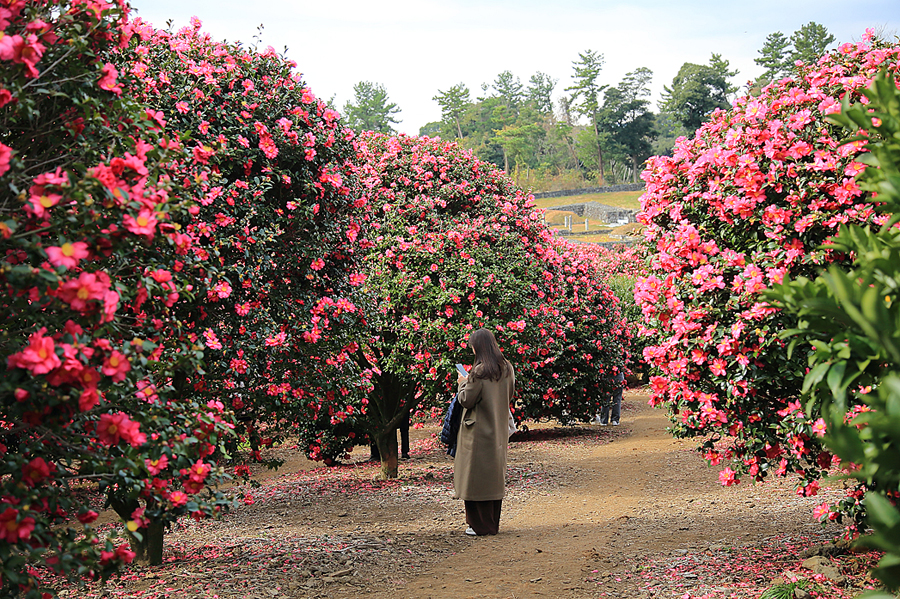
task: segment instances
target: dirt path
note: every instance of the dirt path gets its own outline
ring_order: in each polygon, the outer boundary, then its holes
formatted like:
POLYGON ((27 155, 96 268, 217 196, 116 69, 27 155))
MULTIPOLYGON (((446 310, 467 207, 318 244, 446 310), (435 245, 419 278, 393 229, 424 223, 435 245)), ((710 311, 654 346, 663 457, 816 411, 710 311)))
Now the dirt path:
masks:
MULTIPOLYGON (((695 453, 692 442, 673 440, 665 430, 668 423, 663 411, 648 408, 646 395, 628 394, 621 427, 584 427, 563 431, 547 424, 534 439, 510 444, 507 497, 504 501, 500 534, 495 537, 466 537, 462 502, 451 500, 452 462, 433 438, 435 428, 413 431, 413 459, 401 463, 401 478, 383 484, 372 480, 378 467, 363 461, 369 452, 358 447, 352 464, 339 468, 308 470, 312 465, 296 457, 258 489, 246 489, 255 499, 218 522, 182 522, 167 537, 166 566, 139 569, 102 587, 70 591, 68 597, 184 597, 260 599, 285 598, 457 599, 474 598, 519 599, 529 597, 580 599, 606 597, 755 597, 786 569, 798 567, 798 551, 831 538, 838 529, 824 530, 810 519, 812 507, 839 492, 825 491, 826 497, 800 498, 783 483, 723 488, 716 475, 695 453)), ((835 588, 823 597, 852 597, 835 588)))

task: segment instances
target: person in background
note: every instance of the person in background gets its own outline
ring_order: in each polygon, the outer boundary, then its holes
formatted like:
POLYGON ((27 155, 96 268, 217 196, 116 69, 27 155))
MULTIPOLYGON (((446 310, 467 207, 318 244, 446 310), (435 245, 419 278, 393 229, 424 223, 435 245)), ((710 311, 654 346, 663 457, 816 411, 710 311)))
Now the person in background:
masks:
MULTIPOLYGON (((400 457, 403 459, 409 459, 410 457, 409 453, 410 449, 409 441, 410 421, 410 413, 407 411, 405 418, 400 424, 398 428, 400 435, 400 457)), ((380 452, 377 446, 374 442, 370 442, 370 454, 369 461, 380 461, 380 452)))
POLYGON ((515 376, 513 367, 504 357, 492 332, 483 328, 471 333, 468 342, 475 355, 474 363, 467 377, 459 374, 457 400, 464 409, 457 439, 457 449, 454 461, 454 498, 464 499, 468 535, 494 535, 498 532, 502 501, 505 493, 508 441, 510 433, 510 405, 515 389, 515 376))
POLYGON ((595 418, 594 423, 598 423, 602 426, 609 424, 616 426, 620 425, 621 403, 623 398, 624 382, 624 374, 620 369, 614 379, 616 383, 617 387, 613 393, 610 400, 603 403, 600 414, 595 418))

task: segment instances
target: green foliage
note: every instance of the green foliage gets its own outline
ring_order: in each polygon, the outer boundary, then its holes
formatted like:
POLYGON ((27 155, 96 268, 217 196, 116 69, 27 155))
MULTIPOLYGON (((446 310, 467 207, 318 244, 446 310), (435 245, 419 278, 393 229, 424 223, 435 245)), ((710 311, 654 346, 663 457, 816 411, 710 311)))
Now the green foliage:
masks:
POLYGON ((828 33, 827 28, 820 24, 811 21, 802 27, 792 35, 790 40, 793 48, 790 54, 790 62, 801 61, 807 64, 813 64, 824 54, 829 44, 833 43, 836 40, 833 34, 828 33))
POLYGON ((791 42, 782 32, 778 31, 767 36, 766 40, 762 48, 758 52, 761 56, 753 60, 756 64, 766 69, 762 78, 768 81, 774 80, 784 76, 790 71, 791 63, 788 52, 791 42))
POLYGON ((461 119, 466 109, 470 104, 470 94, 469 90, 462 82, 451 87, 446 91, 439 91, 432 99, 438 102, 441 108, 443 122, 455 124, 455 133, 458 138, 462 138, 461 119))
POLYGON ((895 506, 900 495, 900 230, 895 226, 900 219, 900 93, 892 76, 881 73, 864 93, 869 103, 848 105, 832 120, 858 133, 857 140, 867 140, 869 153, 860 157, 868 166, 858 178, 861 189, 878 194, 881 228, 844 226, 828 248, 854 256, 852 268, 846 272, 833 266, 814 280, 802 278, 784 284, 772 295, 790 312, 799 318, 798 327, 784 334, 795 338, 793 344, 808 342, 812 348, 804 389, 808 397, 807 412, 820 410, 828 429, 824 441, 844 461, 858 466, 850 474, 866 484, 865 513, 856 512, 855 517, 875 529, 875 534, 863 539, 861 543, 887 552, 874 574, 891 589, 900 589, 900 513, 895 506))
POLYGON ((651 155, 652 143, 656 136, 654 115, 649 111, 649 85, 653 72, 643 67, 626 75, 617 87, 606 89, 602 115, 603 129, 609 132, 609 141, 610 151, 626 160, 630 168, 632 182, 638 182, 639 165, 651 155))
POLYGON ((811 584, 808 580, 802 579, 787 583, 776 584, 766 590, 760 595, 759 599, 794 599, 796 590, 801 589, 805 590, 810 588, 811 584))
POLYGON ((738 74, 738 70, 729 70, 729 63, 714 52, 708 65, 699 65, 691 63, 684 63, 673 80, 671 87, 665 86, 660 106, 661 110, 670 113, 684 127, 690 131, 694 131, 704 123, 715 109, 729 109, 729 95, 738 90, 728 80, 738 74))
POLYGON ((606 133, 601 131, 599 119, 600 105, 600 95, 607 86, 599 84, 598 79, 604 63, 604 56, 589 49, 579 55, 579 61, 573 61, 573 85, 565 89, 572 92, 571 108, 578 114, 587 118, 589 122, 589 127, 581 132, 578 137, 580 151, 579 156, 582 160, 592 162, 596 171, 598 181, 602 185, 604 172, 603 149, 606 133))
POLYGON ((373 131, 383 133, 388 133, 392 131, 392 125, 400 122, 393 117, 401 111, 396 104, 389 101, 387 92, 382 84, 362 81, 354 85, 354 99, 346 104, 343 109, 347 125, 357 132, 366 131, 373 131))

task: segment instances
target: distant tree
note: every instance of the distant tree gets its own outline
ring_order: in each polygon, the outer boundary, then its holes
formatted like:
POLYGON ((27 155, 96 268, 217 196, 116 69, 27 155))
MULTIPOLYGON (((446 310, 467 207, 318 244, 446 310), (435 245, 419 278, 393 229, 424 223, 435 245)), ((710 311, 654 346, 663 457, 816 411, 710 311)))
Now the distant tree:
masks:
POLYGON ((802 27, 792 35, 790 40, 793 45, 793 49, 790 56, 792 63, 798 60, 802 61, 806 64, 814 64, 825 52, 827 46, 835 41, 834 35, 829 33, 826 27, 812 21, 802 27))
POLYGON ((665 112, 661 112, 654 115, 654 130, 656 137, 652 144, 651 155, 658 156, 671 156, 673 148, 678 137, 686 136, 688 132, 674 117, 671 113, 665 112))
POLYGON ((463 83, 459 83, 444 91, 438 90, 438 94, 432 98, 435 101, 440 105, 442 113, 442 120, 446 123, 451 123, 455 126, 458 138, 462 138, 463 134, 461 126, 461 119, 467 108, 471 103, 469 89, 463 83))
POLYGON ((714 53, 711 57, 709 65, 699 65, 691 63, 684 63, 672 83, 671 87, 664 87, 660 109, 673 115, 673 117, 689 131, 695 131, 716 108, 726 109, 730 107, 729 96, 738 90, 728 80, 739 72, 728 69, 730 64, 719 55, 714 53))
POLYGON ((644 66, 627 74, 617 87, 607 89, 604 96, 603 117, 603 126, 609 133, 609 140, 616 151, 628 158, 632 181, 637 183, 638 165, 651 155, 653 140, 656 136, 654 115, 649 111, 650 102, 646 98, 650 95, 649 84, 652 78, 652 71, 644 66))
POLYGON ((598 171, 598 181, 602 186, 604 169, 603 156, 603 138, 601 134, 599 125, 600 95, 607 86, 602 86, 598 84, 599 75, 604 63, 604 56, 591 50, 579 54, 579 61, 573 61, 574 76, 574 84, 565 90, 572 92, 570 108, 579 114, 588 118, 593 134, 589 136, 579 136, 582 142, 590 144, 593 153, 596 157, 596 163, 598 171))
POLYGON ((435 137, 440 136, 444 126, 444 123, 441 121, 433 121, 425 124, 419 130, 419 136, 424 137, 435 137))
POLYGON ((372 131, 384 133, 389 133, 393 131, 392 125, 401 122, 393 117, 401 111, 395 103, 389 102, 387 92, 381 84, 366 81, 362 81, 354 85, 354 100, 345 104, 343 111, 347 124, 356 131, 372 131))
POLYGON ((525 96, 527 101, 532 103, 535 109, 542 115, 548 115, 553 113, 553 105, 551 96, 557 80, 542 72, 536 72, 529 80, 529 85, 525 92, 525 96))
POLYGON ((512 112, 517 113, 520 105, 524 99, 524 93, 523 86, 519 78, 507 70, 499 74, 491 86, 493 90, 502 101, 512 112))
POLYGON ((792 65, 790 48, 791 42, 784 34, 779 31, 768 35, 763 46, 758 52, 761 56, 753 61, 758 65, 766 69, 761 78, 770 81, 776 80, 788 75, 792 65))

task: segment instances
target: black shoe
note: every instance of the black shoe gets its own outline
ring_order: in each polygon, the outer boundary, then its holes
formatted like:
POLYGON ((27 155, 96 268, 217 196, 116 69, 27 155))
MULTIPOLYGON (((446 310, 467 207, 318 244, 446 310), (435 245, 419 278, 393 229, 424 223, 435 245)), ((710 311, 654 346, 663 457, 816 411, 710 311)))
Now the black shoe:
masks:
POLYGON ((410 459, 410 457, 408 453, 402 454, 402 459, 410 459))

